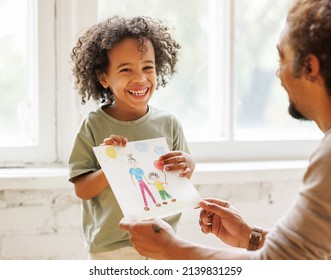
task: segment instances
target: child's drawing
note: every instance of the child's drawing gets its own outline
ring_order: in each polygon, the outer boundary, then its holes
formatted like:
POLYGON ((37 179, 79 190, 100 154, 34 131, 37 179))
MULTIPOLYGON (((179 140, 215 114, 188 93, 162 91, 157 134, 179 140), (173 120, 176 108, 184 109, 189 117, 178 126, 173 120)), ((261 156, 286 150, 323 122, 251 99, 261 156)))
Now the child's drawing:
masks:
POLYGON ((156 168, 161 171, 163 172, 165 179, 165 184, 167 180, 166 179, 166 173, 164 171, 164 167, 161 161, 157 160, 155 160, 153 164, 154 164, 155 168, 156 168))
POLYGON ((158 203, 157 203, 153 195, 146 184, 145 181, 147 181, 145 175, 144 177, 144 172, 138 165, 137 161, 132 156, 132 154, 128 154, 128 161, 132 166, 129 170, 132 180, 134 186, 135 182, 133 178, 134 177, 138 182, 143 199, 144 203, 144 210, 148 212, 149 209, 146 197, 146 192, 150 197, 155 205, 158 207, 162 206, 158 203))
POLYGON ((157 138, 141 141, 129 142, 125 147, 119 146, 101 146, 93 148, 100 165, 104 172, 125 217, 129 219, 136 219, 140 220, 155 217, 166 217, 180 212, 189 207, 196 207, 201 198, 199 194, 189 180, 185 177, 180 177, 178 172, 167 172, 159 158, 161 155, 166 154, 169 150, 165 138, 157 138))
POLYGON ((163 200, 162 204, 166 204, 169 203, 165 200, 168 199, 169 199, 173 202, 177 201, 175 200, 177 199, 173 198, 172 197, 165 189, 165 185, 167 185, 166 180, 163 183, 159 178, 161 177, 155 172, 150 172, 148 175, 148 179, 152 181, 148 183, 151 184, 153 184, 155 186, 159 193, 162 200, 163 200))

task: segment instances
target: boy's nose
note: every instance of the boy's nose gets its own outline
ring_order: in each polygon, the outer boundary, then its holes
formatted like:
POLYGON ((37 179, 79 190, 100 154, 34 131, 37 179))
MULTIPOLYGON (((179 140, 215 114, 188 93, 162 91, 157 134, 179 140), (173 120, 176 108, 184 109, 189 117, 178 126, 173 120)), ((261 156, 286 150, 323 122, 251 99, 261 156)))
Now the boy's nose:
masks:
POLYGON ((142 73, 138 72, 140 73, 136 73, 133 78, 133 81, 136 82, 143 82, 147 80, 145 75, 146 74, 142 73))

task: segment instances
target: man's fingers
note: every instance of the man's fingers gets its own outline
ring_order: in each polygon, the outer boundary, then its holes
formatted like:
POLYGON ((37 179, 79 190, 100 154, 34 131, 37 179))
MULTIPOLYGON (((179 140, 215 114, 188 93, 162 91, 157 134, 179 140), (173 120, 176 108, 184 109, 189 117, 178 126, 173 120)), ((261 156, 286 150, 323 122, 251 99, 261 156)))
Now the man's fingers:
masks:
POLYGON ((201 201, 198 205, 207 211, 217 215, 221 218, 228 215, 228 209, 229 203, 225 204, 222 203, 223 205, 213 203, 206 201, 201 201))
POLYGON ((228 201, 220 199, 212 198, 205 198, 204 201, 205 201, 219 205, 223 207, 229 207, 230 205, 230 203, 228 201))
POLYGON ((130 231, 131 225, 130 221, 129 223, 124 217, 120 222, 119 225, 120 229, 128 231, 130 231))

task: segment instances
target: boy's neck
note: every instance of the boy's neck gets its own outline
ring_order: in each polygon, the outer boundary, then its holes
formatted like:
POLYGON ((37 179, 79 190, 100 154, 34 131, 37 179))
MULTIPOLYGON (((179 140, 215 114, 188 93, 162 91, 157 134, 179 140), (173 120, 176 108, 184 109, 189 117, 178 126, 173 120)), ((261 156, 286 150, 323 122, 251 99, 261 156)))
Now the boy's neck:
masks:
POLYGON ((110 106, 103 109, 108 115, 117 120, 122 121, 134 121, 139 119, 148 113, 149 109, 149 108, 148 104, 145 109, 140 112, 135 109, 133 110, 128 110, 124 112, 123 111, 118 109, 118 107, 114 104, 110 106))

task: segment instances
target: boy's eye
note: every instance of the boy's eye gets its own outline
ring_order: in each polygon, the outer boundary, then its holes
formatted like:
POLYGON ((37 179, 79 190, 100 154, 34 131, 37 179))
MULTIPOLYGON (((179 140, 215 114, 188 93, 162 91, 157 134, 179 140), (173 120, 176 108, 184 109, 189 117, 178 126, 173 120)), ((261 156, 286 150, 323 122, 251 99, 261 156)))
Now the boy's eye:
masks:
POLYGON ((120 72, 128 72, 129 70, 129 68, 124 68, 119 71, 120 72))
POLYGON ((146 70, 150 70, 155 68, 152 66, 145 66, 144 69, 146 70))

